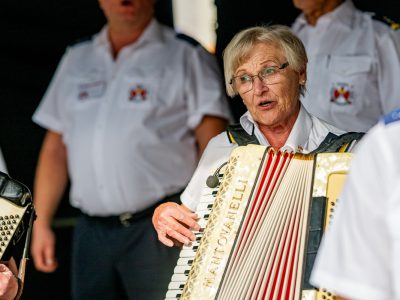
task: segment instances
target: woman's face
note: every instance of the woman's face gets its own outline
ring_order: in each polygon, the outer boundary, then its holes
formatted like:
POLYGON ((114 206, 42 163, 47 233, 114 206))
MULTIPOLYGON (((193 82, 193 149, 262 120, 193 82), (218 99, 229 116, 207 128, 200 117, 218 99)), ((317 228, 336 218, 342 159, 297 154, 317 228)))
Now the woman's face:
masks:
MULTIPOLYGON (((280 70, 273 84, 266 84, 260 80, 257 76, 253 77, 253 88, 249 91, 245 93, 239 93, 253 118, 261 127, 273 128, 284 127, 292 121, 296 120, 300 105, 299 99, 299 95, 300 84, 304 84, 306 77, 305 70, 300 74, 292 69, 290 65, 280 70)), ((278 67, 287 62, 287 61, 281 50, 273 45, 259 43, 254 46, 247 59, 236 71, 234 76, 247 74, 252 76, 257 74, 267 67, 278 67)))

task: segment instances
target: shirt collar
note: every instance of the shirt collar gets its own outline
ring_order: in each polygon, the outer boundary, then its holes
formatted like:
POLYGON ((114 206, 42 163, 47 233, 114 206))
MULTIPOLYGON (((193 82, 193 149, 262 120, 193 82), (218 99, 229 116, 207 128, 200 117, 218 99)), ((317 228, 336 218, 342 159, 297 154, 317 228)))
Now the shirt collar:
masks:
MULTIPOLYGON (((280 150, 286 150, 298 152, 303 152, 308 153, 310 149, 307 149, 308 145, 308 141, 312 127, 312 121, 311 117, 308 112, 304 109, 303 105, 301 105, 299 114, 294 125, 290 134, 285 144, 280 150)), ((269 146, 270 144, 261 132, 257 124, 254 120, 248 110, 240 119, 240 123, 244 130, 250 135, 254 134, 260 143, 262 145, 269 146)))
MULTIPOLYGON (((164 38, 162 32, 162 28, 160 24, 154 19, 151 21, 137 41, 132 44, 123 48, 132 49, 137 48, 141 46, 150 42, 154 44, 155 43, 164 43, 164 38)), ((108 27, 106 24, 99 33, 94 39, 94 44, 99 47, 103 47, 109 51, 111 47, 108 35, 108 27)))
MULTIPOLYGON (((331 12, 325 14, 318 19, 317 26, 319 22, 331 22, 333 21, 346 27, 351 28, 353 23, 354 17, 353 15, 356 10, 355 6, 351 0, 346 0, 331 12)), ((298 17, 293 25, 293 29, 297 32, 304 26, 308 25, 305 17, 302 12, 298 17)))

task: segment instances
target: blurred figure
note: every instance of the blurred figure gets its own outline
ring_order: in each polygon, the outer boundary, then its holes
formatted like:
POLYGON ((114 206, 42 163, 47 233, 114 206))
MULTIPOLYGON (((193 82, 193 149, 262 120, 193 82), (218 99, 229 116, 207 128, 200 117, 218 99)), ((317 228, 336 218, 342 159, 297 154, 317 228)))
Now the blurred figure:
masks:
POLYGON ((325 236, 321 245, 311 279, 313 285, 325 288, 350 299, 377 300, 400 299, 400 168, 400 142, 398 138, 400 134, 400 109, 389 114, 371 130, 360 143, 332 223, 325 236))
POLYGON ((36 269, 51 273, 57 266, 54 250, 56 240, 50 225, 68 181, 68 174, 71 181, 70 200, 72 205, 83 211, 74 232, 72 262, 72 295, 74 299, 161 299, 165 293, 179 251, 161 246, 151 225, 152 208, 165 201, 179 201, 179 194, 188 182, 197 164, 197 159, 211 137, 224 130, 228 113, 217 64, 214 58, 191 39, 177 35, 170 29, 153 20, 154 0, 100 0, 100 5, 104 12, 108 22, 104 29, 90 40, 75 45, 67 50, 45 95, 32 119, 47 130, 39 158, 34 187, 34 198, 38 217, 33 230, 32 253, 36 269))
POLYGON ((16 276, 17 272, 17 268, 13 259, 6 263, 0 263, 0 300, 17 300, 20 298, 19 285, 18 280, 16 276))
POLYGON ((356 9, 351 0, 293 0, 294 5, 303 12, 296 20, 291 29, 298 35, 305 45, 309 58, 308 73, 308 91, 301 100, 303 104, 310 113, 346 131, 360 131, 365 132, 377 122, 381 116, 400 106, 400 85, 396 83, 400 75, 400 36, 386 23, 374 19, 372 15, 356 9))

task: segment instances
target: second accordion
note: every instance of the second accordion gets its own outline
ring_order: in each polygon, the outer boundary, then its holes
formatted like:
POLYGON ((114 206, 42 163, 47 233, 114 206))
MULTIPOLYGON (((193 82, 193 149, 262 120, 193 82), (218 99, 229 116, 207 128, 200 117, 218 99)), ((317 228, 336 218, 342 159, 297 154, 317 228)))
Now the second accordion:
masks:
MULTIPOLYGON (((228 299, 334 299, 334 295, 327 291, 314 289, 308 282, 323 232, 328 225, 347 172, 351 158, 351 153, 332 153, 304 154, 276 151, 263 146, 250 145, 234 149, 223 172, 223 177, 210 206, 200 202, 197 213, 207 219, 205 228, 195 235, 201 235, 201 240, 192 246, 193 258, 185 258, 185 246, 174 272, 183 274, 173 274, 166 299, 228 299), (203 207, 212 207, 211 212, 202 212, 203 207), (180 262, 184 262, 188 266, 179 266, 180 262)), ((211 191, 203 193, 209 195, 211 191)))

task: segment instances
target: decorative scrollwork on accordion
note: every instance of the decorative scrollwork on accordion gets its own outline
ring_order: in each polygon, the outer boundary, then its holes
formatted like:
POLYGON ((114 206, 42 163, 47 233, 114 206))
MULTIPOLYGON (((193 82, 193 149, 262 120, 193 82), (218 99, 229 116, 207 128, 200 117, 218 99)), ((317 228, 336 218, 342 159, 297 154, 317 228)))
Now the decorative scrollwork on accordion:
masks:
POLYGON ((194 259, 187 260, 192 264, 185 272, 186 283, 172 281, 183 278, 174 274, 166 299, 230 299, 334 299, 334 295, 324 290, 316 290, 308 282, 309 277, 322 234, 328 223, 351 159, 351 153, 327 153, 308 155, 275 151, 262 146, 249 145, 234 149, 224 172, 224 177, 221 183, 199 245, 195 249, 194 259))

